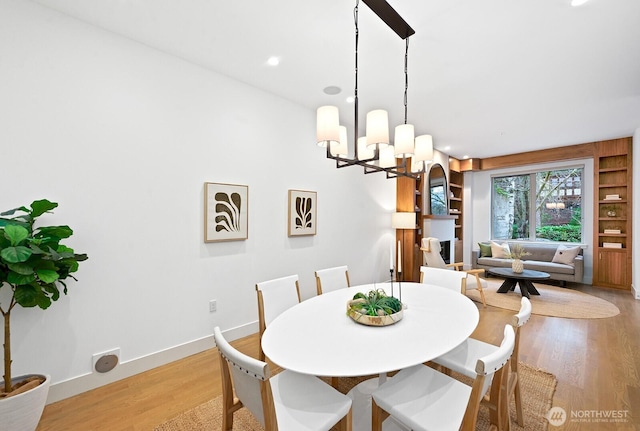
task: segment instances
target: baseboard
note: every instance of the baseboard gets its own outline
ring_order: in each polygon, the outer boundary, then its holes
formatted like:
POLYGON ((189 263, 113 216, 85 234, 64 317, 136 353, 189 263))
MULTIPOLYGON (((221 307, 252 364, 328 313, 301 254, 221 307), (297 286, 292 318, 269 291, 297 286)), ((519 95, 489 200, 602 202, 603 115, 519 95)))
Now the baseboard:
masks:
POLYGON ((631 287, 633 295, 635 299, 640 300, 640 290, 635 287, 633 283, 631 286, 631 287))
MULTIPOLYGON (((106 373, 95 372, 91 373, 53 384, 50 387, 47 399, 47 405, 85 392, 132 376, 209 349, 214 347, 213 335, 202 338, 142 357, 119 363, 113 370, 106 373)), ((256 333, 258 329, 258 322, 251 323, 223 331, 227 340, 235 340, 256 333)))

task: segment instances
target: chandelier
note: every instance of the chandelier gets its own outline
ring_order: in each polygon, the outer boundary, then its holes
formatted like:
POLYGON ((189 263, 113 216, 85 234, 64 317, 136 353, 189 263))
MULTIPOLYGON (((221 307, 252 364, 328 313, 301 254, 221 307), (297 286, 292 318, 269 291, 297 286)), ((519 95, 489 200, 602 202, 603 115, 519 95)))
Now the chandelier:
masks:
POLYGON ((404 123, 396 127, 393 144, 389 139, 388 112, 380 109, 367 112, 365 136, 359 137, 358 118, 358 45, 359 41, 358 14, 359 0, 357 0, 354 10, 355 32, 355 76, 354 99, 354 158, 348 158, 349 150, 346 127, 339 124, 339 112, 337 106, 323 106, 317 109, 317 145, 326 148, 326 157, 335 160, 337 169, 348 166, 363 166, 365 174, 385 171, 387 178, 407 177, 417 179, 426 171, 426 166, 433 160, 433 141, 430 135, 415 136, 414 126, 407 123, 408 77, 408 59, 409 37, 416 33, 397 12, 384 0, 363 0, 363 2, 405 42, 404 71, 405 80, 404 93, 404 123))

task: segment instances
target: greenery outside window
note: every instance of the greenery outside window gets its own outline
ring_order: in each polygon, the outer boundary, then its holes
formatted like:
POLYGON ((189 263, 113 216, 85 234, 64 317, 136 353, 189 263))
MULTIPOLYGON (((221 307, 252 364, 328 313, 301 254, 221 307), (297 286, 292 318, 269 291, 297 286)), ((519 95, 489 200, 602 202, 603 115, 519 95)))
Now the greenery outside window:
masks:
POLYGON ((555 170, 541 171, 492 178, 492 239, 516 239, 546 241, 573 242, 578 243, 583 242, 582 197, 583 177, 584 169, 580 167, 555 170))

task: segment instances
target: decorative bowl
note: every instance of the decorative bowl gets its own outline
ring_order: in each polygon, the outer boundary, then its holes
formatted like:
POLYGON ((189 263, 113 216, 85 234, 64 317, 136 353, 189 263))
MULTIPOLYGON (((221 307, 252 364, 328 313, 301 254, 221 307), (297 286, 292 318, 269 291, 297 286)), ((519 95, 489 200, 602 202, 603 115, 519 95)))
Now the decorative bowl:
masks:
POLYGON ((387 326, 399 322, 403 317, 403 309, 393 314, 388 314, 377 316, 363 314, 352 308, 352 305, 365 302, 361 299, 347 301, 347 315, 353 320, 358 323, 369 326, 387 326))

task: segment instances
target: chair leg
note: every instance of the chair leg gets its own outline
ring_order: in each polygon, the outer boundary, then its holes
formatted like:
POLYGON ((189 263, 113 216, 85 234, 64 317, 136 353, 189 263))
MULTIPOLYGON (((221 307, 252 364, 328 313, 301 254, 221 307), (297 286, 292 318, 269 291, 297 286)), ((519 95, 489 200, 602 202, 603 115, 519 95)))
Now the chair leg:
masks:
POLYGON ((223 420, 222 426, 222 430, 225 431, 231 431, 233 428, 233 412, 232 412, 227 411, 223 413, 223 417, 222 422, 223 420))
POLYGON ((338 389, 339 381, 339 377, 331 377, 331 385, 333 388, 338 389))
POLYGON ((479 275, 477 274, 475 274, 476 280, 476 284, 478 292, 479 291, 481 298, 483 306, 486 307, 486 302, 484 293, 479 275))
POLYGON ((242 402, 238 399, 234 397, 231 398, 223 396, 223 410, 224 408, 222 423, 222 431, 231 431, 233 428, 233 413, 243 407, 242 402))
POLYGON ((478 289, 480 294, 483 306, 486 307, 486 302, 484 292, 482 288, 483 287, 479 287, 478 289))
POLYGON ((516 380, 514 389, 515 401, 516 410, 517 422, 519 426, 524 427, 524 417, 522 404, 522 400, 520 386, 520 382, 519 375, 517 373, 513 376, 516 380))
POLYGON ((497 372, 502 374, 501 376, 494 375, 494 377, 489 394, 487 405, 489 409, 490 425, 500 431, 510 431, 510 416, 509 411, 510 389, 510 376, 509 363, 507 363, 502 370, 497 372))
POLYGON ((352 409, 350 408, 348 412, 338 423, 338 430, 341 431, 352 431, 352 409))
POLYGON ((384 410, 377 405, 374 399, 372 399, 372 424, 371 431, 382 431, 382 424, 385 419, 389 416, 389 413, 384 410))

